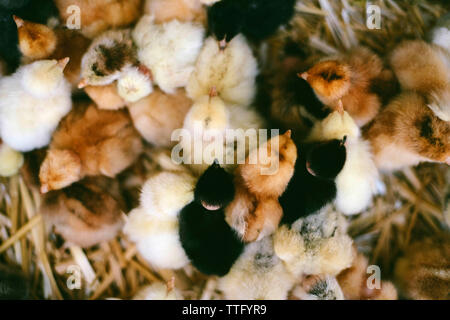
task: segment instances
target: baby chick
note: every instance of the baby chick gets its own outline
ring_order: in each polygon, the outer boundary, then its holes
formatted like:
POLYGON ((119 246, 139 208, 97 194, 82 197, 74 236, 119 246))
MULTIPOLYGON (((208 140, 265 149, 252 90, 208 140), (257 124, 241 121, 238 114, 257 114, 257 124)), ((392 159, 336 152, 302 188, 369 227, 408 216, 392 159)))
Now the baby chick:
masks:
POLYGON ((18 266, 15 268, 6 265, 0 264, 0 300, 25 300, 30 299, 31 284, 29 279, 21 272, 21 268, 18 266))
POLYGON ((367 48, 363 47, 359 47, 353 49, 346 54, 341 55, 335 58, 331 58, 320 61, 307 71, 299 75, 310 84, 319 100, 324 104, 333 110, 337 109, 339 100, 342 100, 345 109, 355 121, 359 127, 368 123, 375 117, 379 110, 381 105, 381 97, 376 94, 372 91, 373 84, 380 78, 392 78, 392 76, 385 76, 391 72, 384 69, 381 59, 367 48))
POLYGON ((22 166, 24 162, 24 158, 22 154, 12 149, 6 144, 0 141, 0 176, 7 177, 17 174, 19 170, 22 166))
POLYGON ((74 5, 80 8, 79 14, 80 12, 81 31, 83 35, 89 38, 93 38, 97 36, 102 32, 109 29, 124 27, 131 24, 137 20, 141 13, 142 0, 98 0, 94 1, 90 0, 55 0, 55 3, 59 11, 61 19, 64 21, 70 21, 73 11, 68 8, 74 5))
POLYGON ((46 157, 41 166, 39 175, 41 184, 41 192, 45 193, 49 191, 63 188, 87 176, 93 176, 101 174, 112 178, 132 164, 142 151, 142 142, 139 135, 133 127, 130 119, 126 112, 120 111, 99 110, 92 104, 87 106, 80 104, 63 120, 54 135, 46 157))
POLYGON ((360 130, 348 113, 341 108, 341 111, 335 111, 326 118, 314 126, 308 138, 311 141, 324 141, 332 139, 344 139, 346 136, 346 158, 345 165, 335 179, 337 191, 335 202, 337 210, 347 215, 357 214, 364 210, 371 204, 373 195, 376 193, 376 184, 379 178, 378 170, 374 162, 373 156, 369 142, 362 139, 360 130))
POLYGON ((362 254, 358 254, 354 260, 351 267, 342 271, 337 277, 337 279, 340 285, 344 295, 347 300, 397 300, 397 290, 391 282, 382 280, 380 284, 380 288, 369 288, 367 284, 368 278, 370 274, 368 272, 368 259, 362 254))
POLYGON ((231 41, 238 33, 244 34, 247 38, 257 41, 263 40, 273 34, 282 25, 288 22, 294 13, 295 0, 284 0, 280 1, 262 0, 221 0, 208 8, 208 26, 211 33, 219 40, 231 41))
POLYGON ((319 276, 315 275, 305 277, 300 285, 296 286, 292 291, 292 295, 294 299, 305 300, 344 300, 344 295, 335 277, 331 276, 319 276))
POLYGON ((147 261, 157 268, 170 269, 176 269, 181 268, 190 262, 189 261, 180 241, 178 217, 179 213, 188 203, 192 202, 194 195, 195 180, 190 174, 182 172, 177 172, 163 171, 151 177, 143 186, 140 201, 140 207, 136 208, 129 213, 127 222, 124 228, 124 232, 130 239, 136 243, 138 250, 147 261))
POLYGON ((427 106, 424 97, 414 92, 404 92, 387 105, 364 132, 365 138, 369 140, 372 146, 375 162, 378 168, 386 171, 397 170, 409 166, 413 166, 423 162, 438 162, 450 164, 450 123, 441 119, 427 106))
POLYGON ((188 257, 193 265, 204 274, 224 276, 229 270, 241 253, 244 245, 239 238, 233 229, 229 226, 225 220, 224 208, 233 200, 234 194, 234 187, 232 175, 228 173, 215 161, 203 174, 199 179, 195 188, 194 195, 194 201, 185 207, 184 207, 179 216, 180 238, 181 243, 188 257))
POLYGON ((335 276, 345 269, 351 266, 354 257, 354 253, 352 247, 352 240, 346 233, 347 226, 345 218, 334 210, 329 205, 317 213, 298 220, 289 227, 286 225, 281 226, 274 235, 274 249, 275 253, 284 263, 287 269, 296 277, 303 275, 317 275, 321 274, 335 276))
POLYGON ((404 254, 396 263, 394 273, 394 280, 399 289, 399 293, 405 298, 423 300, 448 300, 450 297, 450 277, 449 273, 450 257, 450 240, 448 233, 440 237, 427 238, 415 242, 409 245, 404 254))
POLYGON ((106 85, 111 83, 116 80, 121 76, 121 72, 128 67, 138 65, 136 52, 131 39, 131 29, 123 29, 121 30, 110 30, 103 33, 94 39, 86 52, 83 56, 81 64, 81 71, 82 79, 79 85, 79 89, 88 85, 106 85))
POLYGON ((186 96, 184 89, 178 89, 172 94, 167 94, 156 88, 151 94, 136 102, 132 103, 128 103, 128 109, 135 127, 145 140, 155 146, 164 147, 172 146, 175 142, 171 140, 171 136, 174 130, 182 127, 184 119, 193 102, 186 96))
POLYGON ((159 86, 161 90, 167 93, 174 93, 176 88, 185 87, 194 68, 194 65, 203 43, 204 30, 201 25, 191 22, 181 22, 177 20, 173 20, 159 25, 154 23, 154 17, 149 15, 144 15, 139 21, 135 27, 132 34, 134 40, 138 48, 137 53, 139 59, 151 72, 155 83, 159 86))
POLYGON ((233 266, 227 275, 219 279, 218 288, 223 292, 225 299, 232 300, 283 300, 287 299, 288 292, 294 285, 295 279, 286 269, 280 259, 275 255, 273 247, 273 241, 271 237, 266 237, 261 240, 248 244, 242 254, 233 266))
POLYGON ((86 86, 84 89, 85 93, 93 100, 99 109, 112 110, 117 110, 122 108, 126 106, 126 103, 122 97, 118 93, 117 85, 114 81, 113 83, 107 85, 99 86, 86 86))
POLYGON ((119 192, 113 192, 118 189, 118 185, 116 181, 102 177, 96 177, 87 179, 73 184, 67 188, 47 193, 43 198, 40 210, 45 220, 47 227, 54 227, 55 232, 59 234, 67 241, 73 244, 83 247, 89 247, 114 238, 122 228, 124 223, 121 201, 119 192))
POLYGON ((206 12, 202 5, 202 1, 198 0, 146 0, 144 7, 144 13, 146 14, 153 15, 155 19, 155 23, 159 24, 167 22, 175 19, 181 22, 192 21, 203 23, 206 19, 206 12))
POLYGON ((19 151, 28 151, 46 146, 50 142, 51 136, 60 121, 70 110, 72 105, 70 85, 64 78, 63 71, 69 59, 65 58, 61 60, 41 60, 21 67, 12 75, 0 79, 0 120, 0 128, 1 138, 12 148, 19 151))
POLYGON ((234 38, 225 49, 220 49, 215 40, 211 36, 206 40, 195 65, 195 69, 190 78, 186 88, 189 97, 195 101, 201 97, 207 95, 213 86, 217 92, 219 97, 227 103, 246 106, 250 105, 254 98, 256 90, 255 79, 258 72, 256 60, 247 42, 244 37, 240 35, 234 38))
POLYGON ((278 200, 283 193, 289 181, 294 173, 294 167, 297 157, 297 149, 294 143, 290 137, 290 130, 284 134, 273 138, 263 144, 258 148, 252 151, 246 159, 244 164, 240 165, 237 170, 235 179, 236 191, 235 199, 226 209, 227 220, 230 224, 246 242, 259 240, 275 231, 281 219, 283 212, 278 200), (267 159, 262 159, 262 150, 266 150, 267 159), (258 159, 256 163, 251 162, 251 159, 258 159))
POLYGON ((117 81, 117 91, 120 97, 122 97, 126 102, 131 103, 135 102, 147 96, 153 92, 153 86, 149 75, 142 72, 139 68, 135 67, 127 67, 123 72, 121 76, 117 81))
POLYGON ((298 157, 295 166, 294 174, 285 191, 282 195, 279 200, 283 210, 283 216, 282 223, 291 224, 301 217, 307 216, 316 212, 327 204, 333 202, 336 197, 337 190, 335 179, 342 170, 346 161, 346 154, 345 141, 335 139, 327 141, 303 143, 298 145, 298 157))

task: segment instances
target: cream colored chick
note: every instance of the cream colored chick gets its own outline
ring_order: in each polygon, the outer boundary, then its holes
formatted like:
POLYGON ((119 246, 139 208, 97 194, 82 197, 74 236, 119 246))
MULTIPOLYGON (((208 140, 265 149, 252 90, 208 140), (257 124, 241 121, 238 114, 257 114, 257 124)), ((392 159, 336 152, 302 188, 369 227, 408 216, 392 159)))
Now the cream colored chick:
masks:
POLYGON ((124 27, 131 24, 138 19, 141 14, 141 10, 142 0, 62 0, 55 0, 55 3, 59 11, 62 21, 66 21, 72 23, 77 23, 76 19, 73 19, 73 14, 77 12, 70 6, 77 6, 79 9, 80 18, 79 20, 82 34, 90 38, 94 38, 102 32, 108 29, 115 28, 124 27))
POLYGON ((87 176, 103 175, 112 178, 132 164, 142 152, 142 140, 132 125, 130 117, 125 111, 118 111, 100 110, 93 104, 86 106, 79 103, 68 116, 64 118, 54 135, 45 159, 41 166, 39 176, 41 184, 41 192, 45 193, 49 191, 63 188, 87 176))
POLYGON ((136 52, 132 42, 130 29, 125 29, 121 30, 110 30, 103 33, 93 40, 83 57, 81 63, 81 73, 82 79, 78 88, 82 88, 88 85, 107 85, 120 78, 122 71, 131 66, 137 65, 137 61, 136 52))
POLYGON ((24 162, 24 158, 22 154, 12 149, 6 144, 0 141, 0 176, 4 177, 8 177, 17 174, 19 170, 22 166, 24 162))
POLYGON ((422 162, 438 162, 450 164, 450 123, 441 119, 426 105, 426 101, 424 97, 414 92, 404 92, 389 103, 364 132, 365 138, 371 142, 375 163, 379 169, 389 171, 401 169, 405 167, 417 165, 422 162))
POLYGON ((193 192, 196 180, 188 173, 164 171, 159 173, 147 180, 142 189, 140 200, 140 206, 130 212, 124 231, 129 238, 136 243, 139 253, 150 263, 155 267, 166 269, 178 269, 190 263, 183 249, 179 238, 178 215, 182 208, 193 200, 193 192))
POLYGON ((171 288, 166 284, 160 281, 156 281, 151 284, 146 286, 139 290, 133 298, 133 300, 181 300, 182 296, 180 292, 175 288, 171 288))
POLYGON ((132 33, 135 42, 138 48, 137 54, 139 59, 152 73, 154 82, 166 93, 174 93, 176 88, 185 87, 194 68, 194 65, 201 48, 203 42, 204 30, 203 26, 190 22, 181 22, 174 20, 160 25, 155 24, 153 16, 145 15, 139 21, 132 33))
POLYGON ((189 82, 186 88, 188 94, 194 101, 200 97, 208 94, 212 87, 215 87, 219 95, 226 103, 247 106, 251 104, 254 98, 256 91, 255 79, 258 72, 257 62, 244 36, 238 35, 231 40, 225 49, 221 50, 217 42, 213 37, 209 37, 205 42, 195 66, 195 70, 190 77, 189 82))
POLYGON ((115 82, 108 85, 98 86, 86 86, 84 89, 85 93, 93 100, 99 109, 112 110, 117 110, 122 108, 126 106, 126 103, 122 97, 118 93, 117 85, 115 82))
POLYGON ((235 263, 227 275, 219 279, 218 288, 223 292, 225 299, 232 300, 283 300, 287 299, 288 293, 295 283, 295 278, 287 271, 282 262, 274 253, 273 245, 273 241, 271 237, 267 237, 259 241, 247 245, 244 251, 235 263))
POLYGON ((143 98, 153 92, 153 86, 150 77, 142 72, 136 67, 130 67, 123 71, 121 76, 117 82, 117 87, 119 96, 123 98, 127 102, 135 102, 143 98))
POLYGON ((89 247, 97 244, 103 241, 107 241, 115 237, 122 228, 124 223, 123 214, 118 182, 113 180, 102 177, 95 177, 74 184, 62 190, 50 192, 44 196, 41 204, 40 211, 43 215, 47 227, 52 228, 67 241, 82 247, 89 247))
POLYGON ((334 276, 343 270, 351 266, 354 257, 354 253, 352 247, 353 242, 346 232, 347 227, 345 218, 340 214, 332 210, 331 206, 327 206, 319 212, 304 218, 298 220, 290 227, 284 225, 279 228, 274 235, 274 249, 276 254, 285 264, 288 270, 296 277, 303 275, 315 275, 322 274, 334 276))
POLYGON ((204 23, 206 19, 206 13, 204 8, 202 5, 202 1, 198 0, 146 0, 144 7, 144 13, 146 14, 153 15, 157 24, 164 23, 175 19, 181 22, 194 21, 204 23))
POLYGON ((12 75, 0 79, 0 128, 1 138, 12 148, 19 151, 28 151, 46 146, 50 142, 51 136, 60 121, 70 110, 72 105, 70 84, 64 78, 63 71, 68 62, 68 58, 60 60, 42 60, 21 67, 12 75))
POLYGON ((346 149, 347 153, 345 165, 335 180, 337 191, 335 202, 337 209, 346 215, 351 215, 359 213, 367 208, 372 202, 373 195, 377 192, 376 184, 379 179, 379 175, 371 149, 370 143, 362 139, 360 130, 354 121, 347 112, 342 110, 333 112, 326 118, 314 126, 308 139, 311 141, 318 141, 336 139, 342 140, 346 136, 346 149))
POLYGON ((177 141, 172 141, 171 138, 173 131, 183 126, 183 122, 187 113, 192 105, 192 101, 187 97, 184 89, 177 89, 174 94, 167 94, 156 88, 151 94, 136 102, 132 103, 128 103, 128 109, 134 125, 143 138, 148 142, 155 146, 162 147, 168 147, 173 145, 177 141))

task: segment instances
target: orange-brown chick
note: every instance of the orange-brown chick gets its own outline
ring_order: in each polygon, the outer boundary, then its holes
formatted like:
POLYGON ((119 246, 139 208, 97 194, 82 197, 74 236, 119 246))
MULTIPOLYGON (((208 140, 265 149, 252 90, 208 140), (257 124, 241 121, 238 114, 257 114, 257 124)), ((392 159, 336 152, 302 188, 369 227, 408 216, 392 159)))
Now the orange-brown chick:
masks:
POLYGON ((426 104, 425 98, 418 94, 413 92, 404 92, 387 105, 364 132, 365 138, 369 140, 372 146, 375 163, 379 169, 386 170, 396 170, 404 167, 416 165, 421 162, 438 162, 450 164, 450 123, 439 118, 426 104))
POLYGON ((204 23, 206 19, 206 11, 202 4, 199 0, 146 0, 144 7, 144 13, 147 14, 153 15, 155 19, 154 22, 158 24, 166 22, 172 20, 176 19, 182 22, 190 21, 194 21, 204 23))
POLYGON ((397 290, 391 282, 387 281, 380 281, 380 288, 368 288, 368 279, 371 273, 368 273, 368 259, 362 254, 357 254, 351 267, 341 272, 337 277, 340 286, 343 292, 345 299, 350 300, 398 300, 397 290))
POLYGON ((409 246, 402 257, 396 262, 394 274, 395 283, 398 287, 400 294, 406 298, 422 300, 450 300, 450 276, 449 272, 450 266, 450 237, 446 234, 441 236, 433 236, 433 238, 427 238, 416 241, 409 246))
POLYGON ((236 191, 234 200, 226 209, 227 221, 238 233, 246 242, 258 240, 274 232, 280 222, 283 212, 278 199, 284 191, 294 172, 294 167, 297 157, 297 149, 294 143, 290 137, 291 133, 288 131, 284 134, 273 138, 252 151, 246 159, 245 164, 240 165, 236 171, 235 182, 236 191), (258 158, 258 162, 255 165, 251 160, 266 147, 268 158, 265 159, 258 158))
POLYGON ((46 157, 41 166, 39 175, 42 193, 63 188, 87 176, 104 175, 112 178, 133 163, 142 150, 142 140, 132 125, 130 117, 125 111, 118 111, 100 110, 93 104, 87 106, 79 104, 62 121, 54 134, 46 157))
POLYGON ((64 189, 50 192, 44 196, 40 210, 45 220, 47 227, 54 227, 55 232, 61 235, 64 239, 72 244, 78 245, 82 247, 88 247, 114 238, 121 229, 124 223, 122 202, 117 181, 103 177, 87 178, 80 182, 75 183, 64 189))
POLYGON ((176 129, 183 127, 184 118, 192 105, 192 101, 187 97, 184 89, 177 89, 174 94, 167 94, 156 88, 150 95, 134 103, 128 104, 128 109, 134 125, 145 140, 156 146, 166 147, 175 144, 177 141, 171 141, 172 132, 176 129))
POLYGON ((380 58, 368 49, 364 47, 358 47, 345 54, 334 59, 328 59, 319 62, 301 75, 312 87, 318 99, 324 104, 334 110, 337 108, 339 99, 341 99, 346 111, 353 117, 358 126, 362 126, 368 123, 375 117, 379 110, 381 105, 381 97, 376 94, 372 91, 374 85, 378 83, 378 78, 381 78, 387 82, 393 81, 393 76, 391 72, 383 69, 383 64, 380 58))
POLYGON ((95 102, 98 108, 108 110, 116 110, 125 107, 126 103, 119 95, 117 91, 117 87, 116 82, 107 85, 99 86, 88 86, 84 87, 84 90, 89 97, 95 102))
POLYGON ((74 12, 72 10, 68 10, 69 7, 74 5, 80 8, 81 33, 91 39, 106 29, 123 27, 131 24, 136 21, 141 14, 142 0, 64 0, 55 0, 55 3, 59 11, 61 19, 65 22, 70 20, 74 12))

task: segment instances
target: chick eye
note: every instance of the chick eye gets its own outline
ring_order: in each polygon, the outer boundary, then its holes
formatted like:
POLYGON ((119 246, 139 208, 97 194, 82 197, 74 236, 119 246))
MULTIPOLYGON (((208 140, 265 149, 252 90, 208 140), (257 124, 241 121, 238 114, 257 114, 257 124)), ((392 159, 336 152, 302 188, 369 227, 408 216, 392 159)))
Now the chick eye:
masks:
POLYGON ((337 73, 326 71, 328 72, 323 72, 320 74, 322 78, 329 82, 336 80, 338 80, 344 78, 340 75, 336 74, 337 73))

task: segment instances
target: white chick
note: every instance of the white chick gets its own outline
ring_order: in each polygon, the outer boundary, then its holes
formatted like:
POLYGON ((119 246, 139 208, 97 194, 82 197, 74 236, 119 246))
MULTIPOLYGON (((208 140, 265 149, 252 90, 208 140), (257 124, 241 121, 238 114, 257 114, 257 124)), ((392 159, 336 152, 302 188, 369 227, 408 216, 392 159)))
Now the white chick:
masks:
POLYGON ((68 58, 60 60, 42 60, 20 67, 13 75, 0 79, 0 128, 1 138, 13 149, 24 152, 43 147, 49 144, 52 134, 59 122, 70 110, 72 105, 70 85, 64 77, 63 71, 68 62, 68 58))
POLYGON ((141 205, 130 212, 127 223, 124 228, 124 232, 132 241, 136 242, 137 248, 140 253, 149 263, 158 268, 167 269, 176 269, 181 268, 186 265, 189 261, 181 245, 179 238, 178 215, 182 208, 193 200, 193 192, 195 185, 195 179, 190 175, 186 173, 166 171, 168 172, 161 172, 152 177, 144 184, 140 198, 141 205))
POLYGON ((194 172, 200 174, 208 168, 216 158, 219 162, 224 165, 225 152, 219 153, 224 150, 226 129, 229 129, 229 113, 225 104, 218 96, 203 96, 194 103, 186 116, 183 127, 190 134, 181 136, 180 146, 183 148, 183 162, 189 165, 194 172))
POLYGON ((95 85, 97 86, 109 84, 120 78, 122 71, 126 68, 137 64, 136 52, 131 39, 131 30, 127 29, 121 30, 110 30, 103 33, 93 40, 87 51, 83 56, 81 63, 81 72, 82 80, 79 85, 79 89, 87 85, 95 85))
POLYGON ((227 275, 219 279, 218 286, 220 290, 224 293, 225 299, 232 300, 254 300, 258 299, 269 300, 282 300, 287 299, 289 290, 294 286, 295 279, 286 269, 280 259, 274 253, 272 237, 266 237, 259 241, 253 242, 246 246, 245 250, 233 266, 227 275))
POLYGON ((118 95, 128 102, 135 102, 143 98, 153 92, 153 88, 152 83, 148 75, 143 73, 136 67, 129 67, 123 72, 121 76, 117 82, 118 95))
POLYGON ((334 276, 351 265, 354 257, 354 252, 352 248, 353 241, 346 233, 347 226, 345 218, 340 214, 332 210, 330 205, 317 213, 301 219, 297 220, 290 228, 285 225, 281 226, 274 235, 274 249, 276 254, 285 264, 288 270, 296 277, 303 275, 316 275, 321 274, 334 276))
POLYGON ((204 36, 204 29, 201 25, 191 22, 181 22, 174 20, 159 25, 154 23, 154 18, 149 15, 144 15, 133 30, 133 38, 138 48, 137 54, 139 59, 145 66, 151 70, 154 81, 165 93, 174 93, 176 88, 186 86, 191 74, 194 69, 194 65, 201 48, 204 36))
POLYGON ((138 291, 133 298, 133 300, 180 300, 182 296, 179 291, 175 288, 168 288, 167 284, 160 281, 156 281, 149 285, 144 287, 138 291))
POLYGON ((23 154, 12 149, 6 144, 0 142, 0 176, 7 177, 15 175, 20 169, 24 162, 23 154))
POLYGON ((371 149, 370 143, 362 139, 360 130, 349 114, 341 109, 341 111, 334 111, 326 118, 314 126, 308 139, 312 141, 317 141, 346 138, 346 149, 347 153, 345 165, 336 178, 337 195, 335 200, 336 208, 346 215, 351 215, 359 213, 367 208, 372 202, 373 195, 377 192, 376 184, 379 179, 379 175, 371 149))
POLYGON ((209 37, 206 41, 196 62, 195 70, 192 74, 186 89, 189 96, 194 100, 202 96, 207 95, 211 87, 215 87, 220 97, 227 103, 247 106, 250 105, 254 98, 256 90, 255 79, 258 72, 257 62, 244 36, 238 35, 231 40, 227 45, 225 49, 220 49, 218 43, 213 37, 209 37))

